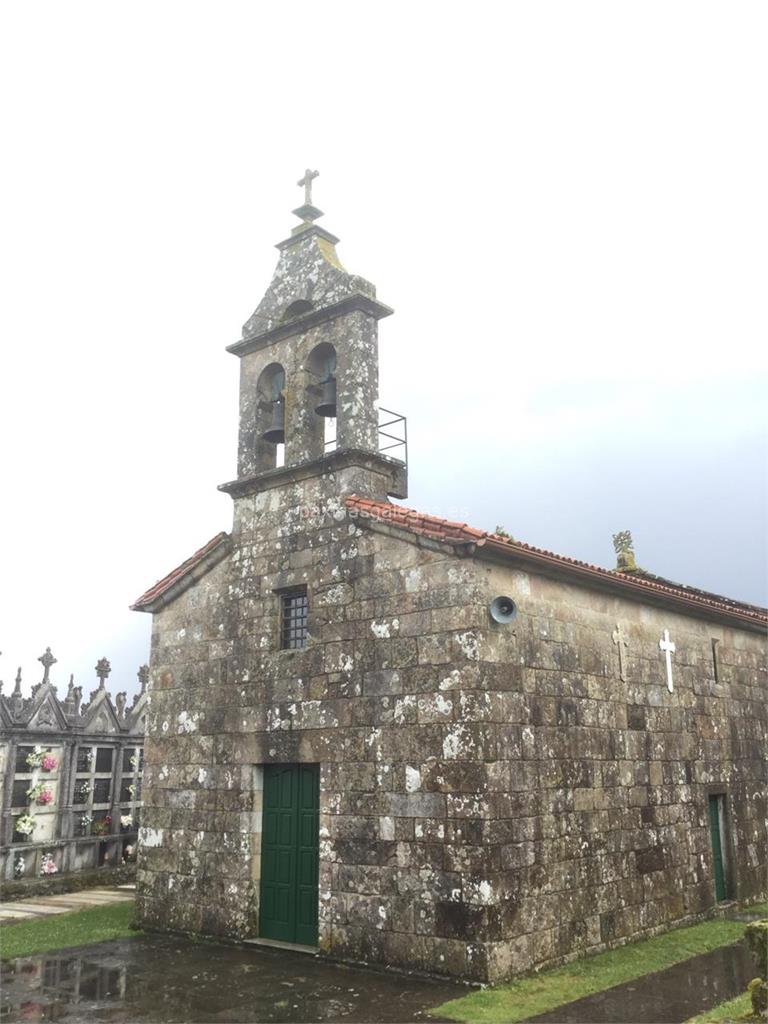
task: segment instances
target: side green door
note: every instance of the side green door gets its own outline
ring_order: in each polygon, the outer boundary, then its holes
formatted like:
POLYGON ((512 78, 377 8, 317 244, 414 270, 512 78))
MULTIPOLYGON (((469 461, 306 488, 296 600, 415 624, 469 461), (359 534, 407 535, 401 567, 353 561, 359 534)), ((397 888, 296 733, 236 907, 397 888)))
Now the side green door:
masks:
POLYGON ((727 898, 727 891, 724 864, 721 828, 721 804, 724 797, 716 795, 709 795, 709 814, 715 878, 716 900, 721 902, 727 898))
POLYGON ((313 764, 265 765, 262 833, 260 923, 260 933, 262 937, 313 946, 317 944, 319 833, 319 766, 313 764))

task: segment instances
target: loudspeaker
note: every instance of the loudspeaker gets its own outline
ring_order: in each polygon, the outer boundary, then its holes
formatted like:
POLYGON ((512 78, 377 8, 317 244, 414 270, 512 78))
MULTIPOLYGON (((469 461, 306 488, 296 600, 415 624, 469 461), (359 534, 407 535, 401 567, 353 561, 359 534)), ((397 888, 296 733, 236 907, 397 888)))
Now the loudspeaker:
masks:
POLYGON ((490 616, 495 622, 503 625, 508 624, 517 616, 517 607, 514 601, 510 598, 506 596, 498 596, 490 603, 489 610, 490 616))

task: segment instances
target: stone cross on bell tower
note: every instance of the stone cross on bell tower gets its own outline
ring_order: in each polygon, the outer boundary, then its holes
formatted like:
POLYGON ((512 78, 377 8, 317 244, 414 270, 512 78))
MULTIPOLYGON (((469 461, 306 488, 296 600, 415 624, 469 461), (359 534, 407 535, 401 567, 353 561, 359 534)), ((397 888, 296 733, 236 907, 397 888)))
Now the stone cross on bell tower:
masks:
POLYGON ((312 185, 312 181, 319 176, 319 172, 316 170, 305 169, 304 177, 297 182, 298 186, 303 187, 305 191, 305 205, 312 205, 312 198, 311 193, 312 185))
POLYGON ((274 276, 257 308, 243 327, 242 339, 227 348, 241 360, 238 478, 220 488, 236 496, 272 486, 281 479, 279 471, 300 469, 308 477, 344 470, 345 476, 334 476, 340 490, 349 490, 354 475, 354 490, 372 497, 407 496, 404 462, 380 453, 378 401, 378 321, 393 311, 377 300, 374 285, 344 269, 336 252, 337 237, 315 223, 323 214, 312 202, 312 185, 320 172, 308 168, 296 184, 304 190, 304 204, 293 211, 300 219, 288 238, 277 244, 280 255, 274 276), (352 468, 366 472, 345 473, 352 468))
POLYGON ((301 230, 304 226, 312 224, 313 222, 323 216, 323 212, 312 204, 312 184, 315 178, 319 177, 319 172, 315 170, 306 169, 303 177, 296 184, 304 189, 304 203, 292 212, 302 220, 302 224, 293 229, 294 234, 301 230))

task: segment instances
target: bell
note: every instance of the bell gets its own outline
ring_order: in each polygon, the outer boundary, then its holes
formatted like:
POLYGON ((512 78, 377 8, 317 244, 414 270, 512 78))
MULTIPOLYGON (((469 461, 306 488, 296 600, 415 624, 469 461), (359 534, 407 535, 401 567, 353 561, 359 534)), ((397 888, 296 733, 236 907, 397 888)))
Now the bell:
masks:
POLYGON ((315 407, 315 412, 320 416, 330 418, 336 416, 336 399, 337 395, 336 378, 331 376, 320 385, 320 395, 318 403, 315 407))
POLYGON ((280 399, 272 401, 272 421, 269 427, 262 435, 263 440, 273 444, 280 444, 285 442, 285 411, 284 402, 280 399))

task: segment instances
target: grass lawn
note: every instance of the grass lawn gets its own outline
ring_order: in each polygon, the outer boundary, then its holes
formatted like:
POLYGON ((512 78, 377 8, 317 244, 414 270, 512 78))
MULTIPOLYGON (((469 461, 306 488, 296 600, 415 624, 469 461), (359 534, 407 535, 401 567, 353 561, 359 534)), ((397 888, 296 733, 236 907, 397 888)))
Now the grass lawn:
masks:
POLYGON ((708 1024, 708 1022, 714 1022, 738 1020, 742 1018, 749 1020, 757 1020, 752 1015, 752 1005, 749 993, 745 992, 740 995, 694 1017, 689 1019, 685 1024, 708 1024))
POLYGON ((511 1024, 550 1010, 577 999, 667 967, 716 948, 736 942, 744 936, 744 922, 725 920, 713 920, 661 935, 489 989, 474 991, 466 996, 443 1004, 431 1010, 434 1015, 475 1024, 511 1024))
POLYGON ((0 935, 0 958, 5 960, 27 955, 131 936, 136 934, 131 925, 134 913, 134 902, 125 902, 48 916, 4 926, 0 935))

